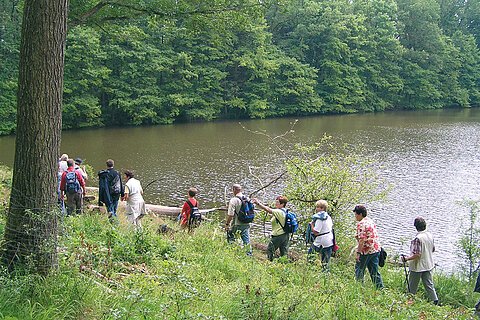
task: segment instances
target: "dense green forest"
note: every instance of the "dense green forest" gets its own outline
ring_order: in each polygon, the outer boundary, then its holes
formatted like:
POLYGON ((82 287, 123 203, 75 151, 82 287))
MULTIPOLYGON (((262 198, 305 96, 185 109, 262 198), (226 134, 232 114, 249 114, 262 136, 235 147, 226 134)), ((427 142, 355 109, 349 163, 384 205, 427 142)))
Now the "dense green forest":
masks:
MULTIPOLYGON (((467 107, 480 105, 480 0, 282 0, 273 2, 252 0, 226 1, 215 0, 193 1, 150 0, 137 2, 115 1, 72 0, 70 4, 69 31, 67 39, 64 95, 63 128, 153 124, 169 124, 174 122, 234 118, 261 118, 281 116, 364 112, 385 110, 439 108, 454 106, 467 107)), ((21 0, 5 0, 0 3, 0 134, 9 134, 15 131, 17 81, 22 4, 21 0)))

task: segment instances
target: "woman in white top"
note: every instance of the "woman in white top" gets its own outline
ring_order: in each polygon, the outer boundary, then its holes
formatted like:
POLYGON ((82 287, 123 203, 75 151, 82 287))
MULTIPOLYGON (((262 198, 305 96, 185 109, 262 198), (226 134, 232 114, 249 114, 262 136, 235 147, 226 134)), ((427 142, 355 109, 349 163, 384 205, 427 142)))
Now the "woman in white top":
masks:
POLYGON ((319 252, 321 254, 322 264, 324 268, 328 270, 328 265, 331 257, 334 244, 333 227, 333 222, 330 216, 326 211, 328 207, 327 201, 323 200, 318 200, 316 203, 316 213, 312 217, 312 221, 310 222, 312 233, 316 236, 312 246, 307 253, 311 254, 315 252, 319 252))
POLYGON ((127 170, 124 172, 126 179, 125 190, 125 194, 122 200, 127 201, 126 206, 126 210, 127 220, 134 225, 137 229, 141 229, 141 218, 146 214, 145 207, 145 203, 142 195, 143 191, 139 180, 135 179, 133 172, 127 170))

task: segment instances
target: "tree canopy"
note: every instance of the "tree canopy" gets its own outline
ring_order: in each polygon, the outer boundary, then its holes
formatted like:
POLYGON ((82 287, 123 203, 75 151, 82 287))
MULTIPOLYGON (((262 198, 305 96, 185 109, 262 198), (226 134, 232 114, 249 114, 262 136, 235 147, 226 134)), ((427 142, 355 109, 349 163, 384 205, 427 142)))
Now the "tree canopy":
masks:
MULTIPOLYGON (((72 0, 70 4, 66 50, 63 119, 63 128, 161 124, 168 124, 180 121, 205 121, 234 118, 259 118, 330 113, 350 113, 388 110, 478 106, 480 102, 480 10, 478 2, 449 0, 358 0, 354 1, 284 0, 276 2, 245 0, 232 1, 214 0, 185 2, 164 0, 135 1, 84 1, 72 0)), ((23 1, 5 0, 0 6, 0 134, 9 134, 15 131, 20 28, 23 1)))

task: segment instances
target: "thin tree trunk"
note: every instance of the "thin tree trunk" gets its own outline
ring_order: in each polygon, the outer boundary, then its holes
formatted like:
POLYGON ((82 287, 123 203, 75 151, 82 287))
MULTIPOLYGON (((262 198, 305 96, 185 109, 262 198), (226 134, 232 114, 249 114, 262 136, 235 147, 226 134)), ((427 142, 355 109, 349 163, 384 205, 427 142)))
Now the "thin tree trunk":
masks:
POLYGON ((33 267, 34 271, 45 274, 57 264, 56 244, 57 234, 57 162, 61 137, 61 122, 65 44, 67 27, 67 0, 25 0, 20 51, 19 80, 17 99, 17 123, 15 156, 11 197, 5 232, 3 258, 10 269, 18 265, 33 267))

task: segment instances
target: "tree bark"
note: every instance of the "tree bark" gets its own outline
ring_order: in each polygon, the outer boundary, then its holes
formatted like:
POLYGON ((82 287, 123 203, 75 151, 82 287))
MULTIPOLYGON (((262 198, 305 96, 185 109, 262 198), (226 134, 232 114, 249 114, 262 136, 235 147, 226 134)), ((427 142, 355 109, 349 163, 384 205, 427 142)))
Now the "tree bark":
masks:
POLYGON ((25 0, 22 25, 17 103, 17 122, 15 155, 11 196, 5 231, 3 249, 3 260, 11 270, 20 265, 29 268, 41 274, 47 274, 50 269, 57 265, 56 247, 58 230, 57 225, 58 210, 57 201, 57 165, 61 136, 61 123, 65 43, 67 30, 67 0, 25 0))

